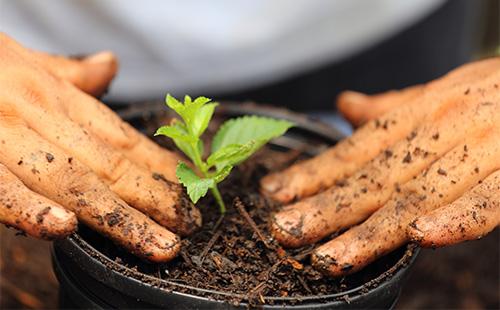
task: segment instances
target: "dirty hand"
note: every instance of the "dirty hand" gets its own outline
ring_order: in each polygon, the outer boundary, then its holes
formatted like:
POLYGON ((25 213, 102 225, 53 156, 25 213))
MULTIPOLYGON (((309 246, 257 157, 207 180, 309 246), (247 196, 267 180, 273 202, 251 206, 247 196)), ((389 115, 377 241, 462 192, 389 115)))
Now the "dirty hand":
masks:
POLYGON ((153 261, 166 261, 174 257, 179 249, 179 239, 175 234, 186 235, 201 225, 200 214, 184 196, 181 187, 176 183, 175 170, 178 158, 173 154, 159 147, 124 122, 108 108, 92 96, 102 94, 118 69, 114 54, 103 52, 78 60, 53 56, 26 49, 4 34, 0 33, 0 183, 0 222, 20 229, 33 236, 48 239, 63 237, 75 230, 77 219, 137 255, 153 261))
POLYGON ((285 207, 273 217, 272 233, 279 242, 288 247, 297 247, 318 241, 337 231, 353 227, 318 248, 312 254, 313 265, 333 276, 339 276, 359 270, 377 258, 413 240, 427 247, 437 247, 480 238, 500 224, 500 57, 465 65, 428 84, 372 96, 351 92, 343 93, 338 100, 339 108, 355 125, 368 121, 352 135, 317 157, 297 164, 283 171, 266 176, 261 183, 262 191, 283 203, 300 200, 285 207))

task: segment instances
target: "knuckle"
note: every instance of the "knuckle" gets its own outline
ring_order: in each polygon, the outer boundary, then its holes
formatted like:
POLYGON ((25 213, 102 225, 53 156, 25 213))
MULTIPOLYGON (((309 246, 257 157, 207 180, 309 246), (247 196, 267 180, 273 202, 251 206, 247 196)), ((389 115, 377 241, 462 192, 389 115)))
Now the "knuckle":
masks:
POLYGON ((19 96, 26 102, 33 104, 39 105, 42 103, 47 101, 47 96, 44 90, 40 87, 38 83, 31 81, 26 81, 20 88, 19 96))
POLYGON ((107 176, 112 182, 116 182, 118 180, 130 170, 131 166, 131 162, 123 155, 119 153, 114 153, 109 160, 109 164, 107 170, 107 176))
POLYGON ((54 172, 54 180, 56 180, 56 186, 58 186, 64 191, 66 191, 71 194, 78 193, 83 193, 89 190, 92 186, 95 181, 96 177, 90 169, 82 165, 77 163, 72 157, 68 157, 68 163, 60 166, 58 170, 54 172))

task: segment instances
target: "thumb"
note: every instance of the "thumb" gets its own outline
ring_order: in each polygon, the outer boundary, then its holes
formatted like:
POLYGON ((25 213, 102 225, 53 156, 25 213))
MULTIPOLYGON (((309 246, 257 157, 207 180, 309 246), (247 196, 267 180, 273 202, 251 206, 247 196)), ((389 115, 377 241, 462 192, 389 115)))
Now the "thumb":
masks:
POLYGON ((367 95, 362 93, 351 91, 345 91, 340 94, 337 99, 337 107, 339 111, 350 123, 356 127, 360 126, 364 123, 379 117, 384 114, 403 105, 422 94, 423 86, 421 85, 417 85, 397 91, 395 90, 373 95, 367 95))
POLYGON ((39 64, 51 73, 61 79, 66 80, 85 92, 96 97, 102 95, 107 89, 110 83, 114 77, 118 69, 118 62, 116 57, 112 52, 108 51, 99 52, 80 59, 74 59, 61 56, 57 56, 35 51, 31 52, 39 64))

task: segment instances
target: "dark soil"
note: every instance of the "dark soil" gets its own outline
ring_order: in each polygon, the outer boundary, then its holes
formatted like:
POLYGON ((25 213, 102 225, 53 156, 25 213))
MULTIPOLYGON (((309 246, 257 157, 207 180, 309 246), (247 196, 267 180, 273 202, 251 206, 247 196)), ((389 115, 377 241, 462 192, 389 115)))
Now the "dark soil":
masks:
MULTIPOLYGON (((299 299, 304 296, 329 295, 346 291, 373 280, 372 285, 379 284, 377 278, 398 262, 405 250, 404 248, 376 262, 361 272, 350 276, 334 279, 324 276, 309 264, 309 254, 317 245, 311 245, 300 249, 284 250, 268 234, 268 225, 271 215, 281 206, 268 200, 259 193, 258 180, 270 171, 279 170, 306 156, 298 149, 285 151, 271 146, 263 149, 245 163, 234 169, 231 175, 219 186, 227 206, 227 213, 221 218, 218 206, 209 194, 196 205, 202 212, 204 223, 202 229, 183 241, 183 245, 180 255, 173 261, 166 264, 149 264, 115 247, 108 241, 85 229, 80 230, 81 235, 100 251, 113 260, 137 272, 165 280, 175 285, 167 288, 183 292, 191 292, 235 303, 245 300, 253 304, 272 303, 272 297, 294 297, 299 299), (232 296, 225 296, 196 292, 186 286, 236 294, 232 296)), ((172 147, 164 138, 158 142, 167 147, 172 147)), ((154 125, 147 129, 148 134, 158 126, 154 125)), ((390 276, 396 269, 392 269, 383 276, 390 276)), ((140 280, 152 282, 147 278, 139 276, 140 280)), ((312 149, 316 145, 315 141, 310 141, 312 149)), ((156 286, 158 281, 152 281, 156 286)))
MULTIPOLYGON (((289 153, 277 153, 268 149, 255 156, 249 163, 233 171, 229 179, 224 182, 220 188, 228 207, 227 213, 221 218, 218 207, 210 195, 199 201, 198 206, 202 212, 204 221, 202 229, 190 237, 183 240, 183 246, 180 255, 173 261, 166 264, 154 264, 146 263, 118 248, 105 239, 84 228, 79 233, 96 248, 110 258, 134 271, 132 273, 122 270, 130 276, 139 278, 143 281, 177 291, 194 293, 228 301, 234 303, 246 300, 253 304, 270 303, 269 297, 298 297, 335 294, 354 288, 377 278, 397 263, 406 249, 400 250, 376 262, 361 272, 354 275, 336 279, 324 276, 309 264, 309 254, 317 245, 291 250, 284 250, 270 237, 267 229, 270 216, 280 206, 267 200, 259 194, 257 179, 268 171, 263 163, 271 159, 278 167, 294 157, 289 153), (196 292, 184 286, 170 286, 140 275, 141 273, 173 283, 199 288, 237 294, 241 296, 225 296, 196 292)), ((397 269, 393 269, 383 275, 389 277, 397 269)), ((379 280, 374 280, 373 286, 378 285, 379 280)))

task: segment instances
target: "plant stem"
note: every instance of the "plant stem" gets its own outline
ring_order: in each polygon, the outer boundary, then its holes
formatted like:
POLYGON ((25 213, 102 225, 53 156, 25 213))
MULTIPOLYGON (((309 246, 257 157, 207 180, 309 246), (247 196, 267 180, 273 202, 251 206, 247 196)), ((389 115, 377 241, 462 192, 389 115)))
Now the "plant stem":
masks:
POLYGON ((226 210, 224 202, 220 193, 217 187, 217 185, 215 185, 215 186, 211 188, 211 191, 214 196, 215 199, 219 205, 221 214, 225 214, 226 210))
POLYGON ((200 170, 205 177, 206 177, 206 172, 203 165, 200 154, 199 154, 196 152, 195 154, 194 163, 196 167, 200 170))
MULTIPOLYGON (((192 142, 191 147, 195 156, 194 161, 196 167, 200 170, 204 177, 208 178, 208 175, 206 165, 203 161, 201 157, 201 153, 200 155, 196 146, 197 145, 193 143, 192 142)), ((218 204, 219 205, 221 214, 224 215, 226 211, 225 205, 221 195, 217 187, 217 185, 213 185, 215 186, 211 188, 212 195, 213 194, 215 199, 218 204)))

